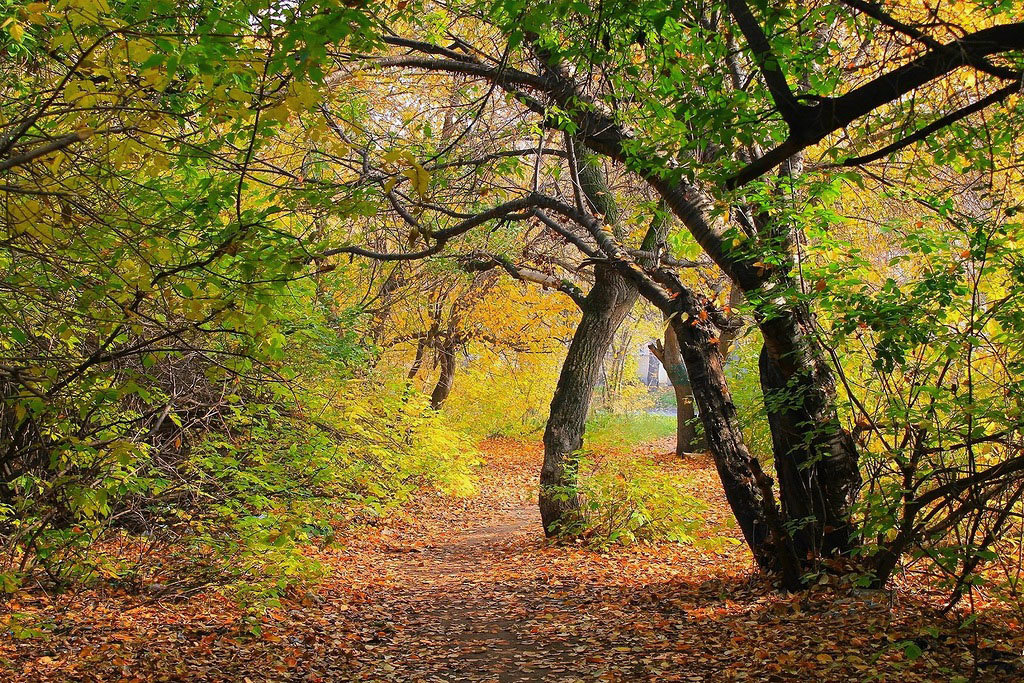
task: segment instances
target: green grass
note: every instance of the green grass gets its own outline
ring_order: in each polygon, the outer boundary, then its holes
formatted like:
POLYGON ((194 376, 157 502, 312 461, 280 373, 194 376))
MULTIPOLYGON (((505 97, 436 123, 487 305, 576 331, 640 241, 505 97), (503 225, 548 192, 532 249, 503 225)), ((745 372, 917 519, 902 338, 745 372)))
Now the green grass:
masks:
POLYGON ((609 448, 628 449, 658 439, 674 436, 676 432, 676 416, 646 414, 646 413, 624 415, 607 413, 597 413, 588 422, 585 434, 585 448, 609 448))

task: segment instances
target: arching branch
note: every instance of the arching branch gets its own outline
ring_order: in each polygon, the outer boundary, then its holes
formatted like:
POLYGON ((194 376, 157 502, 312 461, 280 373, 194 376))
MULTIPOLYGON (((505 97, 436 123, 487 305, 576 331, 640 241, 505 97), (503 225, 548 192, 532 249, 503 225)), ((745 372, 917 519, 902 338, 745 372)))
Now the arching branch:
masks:
POLYGON ((575 284, 568 280, 524 266, 513 264, 510 260, 503 256, 481 252, 476 252, 465 256, 461 264, 463 269, 472 272, 480 272, 500 267, 513 278, 525 282, 530 282, 541 285, 544 289, 554 289, 567 295, 580 309, 584 308, 585 294, 575 284))
MULTIPOLYGON (((862 117, 930 82, 945 76, 963 66, 976 66, 990 55, 1024 49, 1024 21, 985 28, 948 43, 935 45, 922 55, 865 83, 838 97, 823 98, 811 106, 802 105, 797 126, 790 124, 791 134, 785 141, 749 164, 728 179, 725 184, 728 189, 738 188, 762 176, 798 152, 821 141, 828 135, 847 126, 862 117)), ((952 116, 948 122, 956 121, 964 116, 952 116)), ((1019 81, 1021 74, 1015 71, 1012 75, 1019 81)), ((988 100, 986 107, 1002 98, 988 100)))

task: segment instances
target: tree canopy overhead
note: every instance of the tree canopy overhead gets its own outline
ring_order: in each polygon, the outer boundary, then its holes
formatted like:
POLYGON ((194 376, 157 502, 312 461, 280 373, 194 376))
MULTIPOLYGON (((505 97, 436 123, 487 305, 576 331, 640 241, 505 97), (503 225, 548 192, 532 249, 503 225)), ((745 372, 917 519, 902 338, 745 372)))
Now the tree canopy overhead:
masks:
POLYGON ((862 586, 889 587, 899 572, 922 571, 950 608, 983 585, 1016 601, 1024 471, 1024 327, 1021 141, 1024 137, 1024 15, 1019 3, 999 0, 787 2, 752 0, 428 0, 320 2, 8 1, 0 5, 4 61, 0 82, 0 526, 3 590, 64 586, 142 570, 106 551, 113 537, 131 547, 157 543, 198 577, 221 571, 242 596, 267 575, 260 594, 275 599, 302 563, 303 546, 344 515, 382 515, 428 488, 467 495, 472 488, 473 441, 499 434, 542 435, 539 532, 558 539, 641 538, 655 527, 676 540, 690 537, 691 500, 645 492, 648 508, 615 527, 616 496, 639 496, 625 475, 589 468, 587 430, 609 414, 636 413, 654 400, 637 379, 636 349, 650 346, 667 371, 677 409, 677 453, 706 448, 739 533, 760 573, 794 592, 834 574, 862 586), (636 521, 660 505, 676 508, 665 525, 636 521))

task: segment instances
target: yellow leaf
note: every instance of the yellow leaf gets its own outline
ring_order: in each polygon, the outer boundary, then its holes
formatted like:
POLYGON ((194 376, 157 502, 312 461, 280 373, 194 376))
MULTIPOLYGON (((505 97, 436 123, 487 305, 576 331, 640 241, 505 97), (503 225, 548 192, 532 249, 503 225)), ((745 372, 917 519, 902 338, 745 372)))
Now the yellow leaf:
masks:
POLYGON ((16 22, 11 23, 8 29, 12 39, 16 42, 21 43, 23 39, 24 33, 24 29, 19 22, 15 21, 16 22))
POLYGON ((412 161, 410 167, 402 173, 411 180, 414 189, 420 197, 426 196, 428 189, 430 178, 430 173, 416 161, 412 161))
POLYGON ((264 117, 269 120, 281 123, 287 122, 290 115, 290 110, 286 104, 283 102, 268 109, 264 113, 264 117))
POLYGON ((315 89, 304 83, 294 83, 292 87, 295 99, 289 105, 295 110, 300 109, 296 104, 301 105, 302 108, 309 109, 313 107, 319 100, 319 96, 315 89))
POLYGON ((169 79, 163 70, 155 67, 151 67, 142 71, 141 76, 147 84, 159 90, 163 90, 169 82, 169 79))
POLYGON ((46 23, 47 19, 46 15, 44 15, 42 10, 34 11, 31 9, 33 5, 42 5, 44 10, 46 6, 42 3, 32 3, 25 8, 28 12, 27 19, 28 23, 38 25, 42 25, 46 23))
POLYGON ((44 223, 30 223, 24 231, 44 244, 49 244, 53 242, 55 238, 55 234, 51 226, 44 223))
POLYGON ((136 63, 143 63, 152 55, 151 46, 147 41, 141 40, 132 40, 126 44, 126 49, 130 60, 136 63))

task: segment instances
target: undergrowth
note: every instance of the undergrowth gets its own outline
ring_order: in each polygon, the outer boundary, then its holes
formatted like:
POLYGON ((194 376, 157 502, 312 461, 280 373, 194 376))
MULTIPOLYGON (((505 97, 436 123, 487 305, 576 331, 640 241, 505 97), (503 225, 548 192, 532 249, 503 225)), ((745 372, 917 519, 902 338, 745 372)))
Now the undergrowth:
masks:
MULTIPOLYGON (((344 542, 347 536, 373 524, 425 488, 460 497, 475 492, 470 472, 479 461, 474 446, 464 435, 448 426, 422 395, 403 395, 402 391, 368 392, 357 379, 334 383, 328 391, 305 394, 298 403, 230 401, 215 429, 188 434, 187 455, 179 463, 138 456, 98 481, 99 486, 73 508, 70 522, 50 525, 35 517, 30 488, 16 502, 20 516, 8 515, 4 521, 12 531, 6 566, 0 568, 0 587, 12 595, 30 580, 56 594, 71 586, 114 588, 158 599, 180 599, 213 586, 240 606, 246 626, 258 633, 259 614, 278 606, 285 592, 315 582, 325 571, 309 552, 319 546, 344 542)), ((40 635, 45 629, 22 623, 16 631, 26 638, 40 635)), ((16 613, 7 622, 21 623, 16 613)))
POLYGON ((575 496, 580 500, 579 511, 559 524, 555 531, 561 539, 582 542, 596 548, 604 548, 612 545, 662 541, 692 543, 697 541, 696 533, 701 527, 705 504, 685 491, 684 482, 678 475, 643 457, 615 454, 602 455, 584 454, 575 460, 577 487, 552 488, 553 499, 566 501, 575 496))

